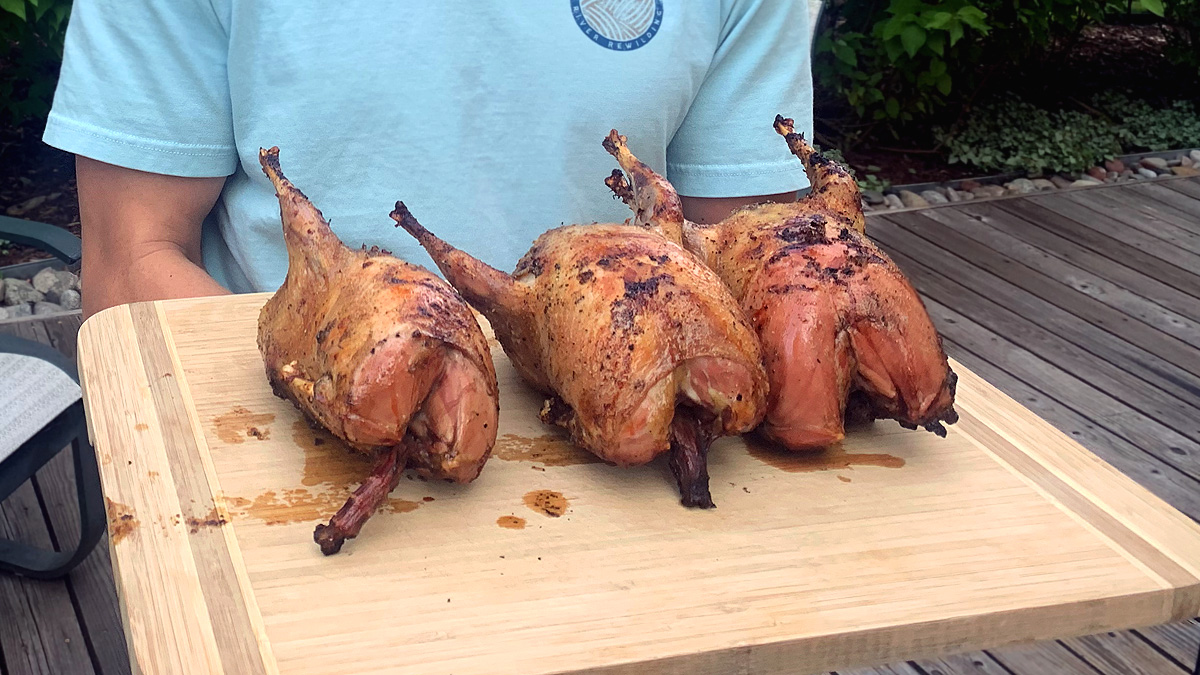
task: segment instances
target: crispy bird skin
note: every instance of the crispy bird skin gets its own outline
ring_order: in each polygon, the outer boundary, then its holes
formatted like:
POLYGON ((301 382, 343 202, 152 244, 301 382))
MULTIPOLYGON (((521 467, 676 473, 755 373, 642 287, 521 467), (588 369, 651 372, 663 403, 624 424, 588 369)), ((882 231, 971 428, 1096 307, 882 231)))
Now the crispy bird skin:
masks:
POLYGON ((759 432, 791 450, 819 449, 844 439, 846 421, 891 418, 908 428, 922 427, 944 437, 944 425, 958 420, 953 407, 956 377, 950 368, 939 337, 921 300, 899 268, 866 235, 858 187, 846 170, 815 152, 793 128, 792 120, 777 117, 774 127, 805 166, 813 187, 809 196, 797 202, 763 204, 739 210, 720 223, 705 226, 687 221, 670 184, 629 152, 625 139, 614 130, 604 143, 630 179, 617 170, 605 182, 635 211, 629 223, 652 229, 668 237, 679 231, 682 244, 717 272, 739 302, 759 336, 770 381, 768 411, 759 432))
POLYGON ((393 488, 407 465, 426 476, 463 483, 475 480, 489 457, 497 435, 498 387, 489 348, 474 314, 454 289, 428 270, 397 259, 379 249, 352 250, 341 243, 316 207, 281 173, 277 148, 260 151, 260 164, 277 191, 289 260, 287 279, 261 310, 258 326, 258 344, 274 394, 292 402, 309 419, 345 441, 354 450, 376 456, 372 474, 327 525, 318 525, 313 537, 326 555, 338 552, 346 538, 353 538, 393 488))
POLYGON ((444 242, 423 228, 399 202, 392 217, 421 243, 453 286, 487 317, 520 376, 549 397, 542 413, 543 422, 565 426, 576 444, 619 466, 640 465, 667 451, 685 506, 712 507, 706 460, 708 446, 716 436, 744 433, 757 425, 765 411, 766 377, 757 340, 734 300, 717 275, 676 244, 642 228, 611 224, 560 227, 541 234, 511 275, 500 272, 444 242))

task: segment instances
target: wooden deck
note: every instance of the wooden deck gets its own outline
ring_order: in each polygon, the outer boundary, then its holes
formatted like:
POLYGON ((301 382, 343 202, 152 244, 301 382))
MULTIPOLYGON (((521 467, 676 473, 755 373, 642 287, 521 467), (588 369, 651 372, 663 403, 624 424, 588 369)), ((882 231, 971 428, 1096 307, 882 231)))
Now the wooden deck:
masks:
MULTIPOLYGON (((869 216, 868 231, 901 265, 921 292, 953 356, 1194 519, 1200 520, 1200 179, 1174 179, 869 216)), ((66 582, 36 582, 0 576, 0 675, 129 673, 105 540, 66 582)), ((1183 675, 1190 672, 1200 645, 1200 623, 1193 622, 843 672, 839 675, 1097 675, 1183 675)), ((0 533, 44 544, 69 540, 77 530, 69 457, 62 455, 0 507, 0 533)), ((73 356, 78 317, 12 324, 1 329, 48 343, 73 356)))

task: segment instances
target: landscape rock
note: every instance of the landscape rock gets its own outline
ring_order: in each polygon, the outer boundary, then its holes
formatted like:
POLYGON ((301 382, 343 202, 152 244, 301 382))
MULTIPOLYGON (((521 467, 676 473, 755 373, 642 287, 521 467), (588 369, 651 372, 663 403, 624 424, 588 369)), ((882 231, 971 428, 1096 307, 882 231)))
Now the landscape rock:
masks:
POLYGON ((31 198, 22 203, 8 207, 6 211, 7 215, 15 217, 20 217, 44 203, 48 199, 48 195, 40 195, 31 198))
POLYGON ((1180 156, 1180 166, 1190 167, 1195 165, 1195 162, 1188 156, 1180 156))
POLYGON ((1120 159, 1113 159, 1105 162, 1104 167, 1107 171, 1120 173, 1125 171, 1127 167, 1120 159))
POLYGON ((1141 166, 1148 169, 1159 170, 1166 170, 1169 168, 1167 160, 1157 157, 1148 157, 1141 160, 1140 161, 1141 166))
POLYGON ((44 296, 41 292, 37 291, 29 281, 21 279, 8 278, 3 280, 4 286, 4 290, 3 305, 16 306, 25 303, 39 302, 44 300, 44 296))
POLYGON ((48 301, 58 303, 61 296, 65 291, 78 289, 78 277, 67 271, 47 268, 38 272, 32 279, 32 284, 35 289, 43 294, 48 301))
POLYGON ((969 201, 975 199, 976 197, 975 193, 962 191, 957 191, 960 198, 965 201, 969 201))
POLYGON ((1050 179, 1053 184, 1057 187, 1061 189, 1065 189, 1071 186, 1072 181, 1064 177, 1059 175, 1055 175, 1050 179))
POLYGON ((979 182, 972 180, 963 180, 958 189, 965 192, 973 192, 982 185, 979 182))
POLYGON ((904 207, 913 208, 918 208, 930 206, 929 202, 923 197, 911 191, 904 190, 899 193, 900 199, 904 207))
POLYGON ((68 290, 63 292, 59 299, 59 303, 63 308, 65 310, 72 311, 81 309, 81 296, 78 290, 68 290))
POLYGON ((1089 178, 1082 178, 1072 183, 1072 187, 1091 187, 1102 183, 1089 178))
POLYGON ((1180 166, 1172 168, 1172 174, 1179 176, 1200 176, 1200 169, 1193 166, 1180 166))
POLYGON ((65 310, 58 304, 51 302, 36 302, 33 307, 33 315, 38 316, 58 314, 63 313, 65 310))
POLYGON ((884 196, 886 205, 888 209, 898 209, 903 208, 903 203, 898 195, 889 193, 884 196))
POLYGON ((971 191, 976 197, 983 198, 998 197, 1005 194, 1005 190, 1002 186, 996 185, 983 185, 971 191))
POLYGON ((1108 171, 1102 167, 1096 166, 1088 169, 1086 173, 1087 175, 1100 181, 1106 180, 1108 171))
POLYGON ((950 203, 958 203, 962 201, 962 197, 960 192, 956 190, 952 189, 948 189, 946 197, 950 203))
POLYGON ((1049 190, 1053 190, 1058 187, 1050 180, 1042 178, 1032 180, 1032 182, 1039 191, 1049 190))
POLYGON ((1106 174, 1105 182, 1115 182, 1120 176, 1119 172, 1111 171, 1106 174))
POLYGON ((5 308, 9 318, 15 318, 31 316, 32 314, 32 309, 30 304, 26 303, 16 305, 5 308))
POLYGON ((1200 150, 1191 150, 1189 153, 1189 158, 1196 164, 1200 164, 1200 150))
POLYGON ((863 192, 863 198, 868 204, 875 205, 884 204, 884 196, 882 192, 875 190, 867 190, 863 192))
POLYGON ((9 313, 8 308, 4 307, 0 307, 0 321, 6 320, 10 317, 9 313))
POLYGON ((1127 168, 1120 173, 1123 178, 1132 178, 1134 174, 1134 170, 1127 168))
POLYGON ((1038 191, 1038 189, 1031 179, 1023 178, 1017 178, 1006 185, 1006 188, 1011 192, 1015 194, 1028 194, 1038 191))
POLYGON ((941 192, 937 190, 927 190, 920 193, 920 196, 926 200, 930 204, 941 204, 948 203, 948 198, 941 192))
POLYGON ((1144 178, 1150 179, 1157 178, 1158 174, 1153 170, 1143 167, 1138 169, 1137 174, 1138 175, 1144 178))

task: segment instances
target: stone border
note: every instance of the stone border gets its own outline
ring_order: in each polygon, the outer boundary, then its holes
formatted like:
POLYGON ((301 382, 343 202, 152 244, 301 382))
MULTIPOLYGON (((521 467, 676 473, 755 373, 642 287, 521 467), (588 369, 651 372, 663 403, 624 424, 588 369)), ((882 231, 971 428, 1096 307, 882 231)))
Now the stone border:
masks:
POLYGON ((1129 154, 1105 162, 1105 166, 1096 166, 1081 174, 1062 174, 1044 178, 1028 178, 1016 173, 935 183, 923 183, 894 186, 883 192, 873 191, 864 192, 863 203, 867 213, 886 213, 924 208, 949 203, 1079 189, 1180 176, 1185 177, 1200 176, 1200 148, 1129 154))

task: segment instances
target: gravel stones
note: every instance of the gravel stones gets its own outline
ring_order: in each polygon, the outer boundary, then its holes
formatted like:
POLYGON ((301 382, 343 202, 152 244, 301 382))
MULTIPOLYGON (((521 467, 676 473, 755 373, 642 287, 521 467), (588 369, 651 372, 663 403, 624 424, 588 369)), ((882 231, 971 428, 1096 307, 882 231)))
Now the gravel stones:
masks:
POLYGON ((949 202, 948 198, 938 190, 927 190, 920 193, 920 196, 930 204, 944 204, 949 202))
POLYGON ((43 268, 32 279, 8 278, 3 279, 0 300, 0 321, 36 315, 45 316, 79 310, 81 305, 80 282, 78 276, 68 271, 50 268, 43 268))
POLYGON ((1017 194, 1028 194, 1039 191, 1031 179, 1023 178, 1019 178, 1012 181, 1005 186, 1010 193, 1017 194))
POLYGON ((921 208, 930 206, 930 203, 922 196, 908 190, 902 190, 899 194, 900 199, 904 207, 911 208, 921 208))

